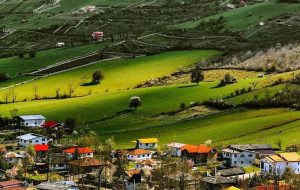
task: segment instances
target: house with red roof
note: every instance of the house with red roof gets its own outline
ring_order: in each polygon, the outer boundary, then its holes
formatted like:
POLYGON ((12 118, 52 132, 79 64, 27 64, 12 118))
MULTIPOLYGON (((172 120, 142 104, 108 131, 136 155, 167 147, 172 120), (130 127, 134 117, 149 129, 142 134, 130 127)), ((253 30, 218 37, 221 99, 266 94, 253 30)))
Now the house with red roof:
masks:
POLYGON ((94 152, 91 148, 87 147, 72 147, 74 148, 70 148, 62 151, 65 153, 71 158, 74 158, 74 155, 77 154, 78 154, 78 158, 80 159, 85 158, 93 158, 93 152, 94 152))
POLYGON ((46 129, 54 129, 55 127, 59 128, 57 127, 62 127, 62 124, 59 123, 55 121, 45 121, 41 126, 46 129))
POLYGON ((211 147, 202 144, 198 145, 194 145, 186 144, 180 148, 182 158, 183 157, 191 160, 196 164, 207 163, 208 158, 213 156, 216 154, 216 150, 211 147))
POLYGON ((135 149, 131 150, 128 150, 125 154, 128 160, 136 161, 137 160, 144 160, 151 159, 152 157, 153 152, 148 150, 140 149, 135 149))

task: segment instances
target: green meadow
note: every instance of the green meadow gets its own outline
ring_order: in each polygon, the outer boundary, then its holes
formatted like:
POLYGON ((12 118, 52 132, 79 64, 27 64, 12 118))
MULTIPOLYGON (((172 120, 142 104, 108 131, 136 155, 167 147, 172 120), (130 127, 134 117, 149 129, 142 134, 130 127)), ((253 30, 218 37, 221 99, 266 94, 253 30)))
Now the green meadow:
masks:
POLYGON ((17 77, 20 73, 24 73, 32 71, 50 65, 63 61, 70 59, 90 53, 94 52, 101 49, 105 46, 105 43, 96 43, 96 44, 74 47, 72 47, 56 48, 37 52, 35 58, 31 58, 26 54, 23 59, 16 56, 14 57, 4 58, 0 59, 0 68, 1 72, 6 72, 12 77, 17 77))
MULTIPOLYGON (((38 91, 38 96, 43 97, 53 97, 56 93, 56 89, 60 88, 60 94, 67 94, 71 85, 74 91, 74 96, 83 96, 89 94, 93 94, 116 91, 131 89, 137 85, 146 81, 149 79, 168 75, 185 67, 200 61, 220 54, 220 52, 212 50, 196 50, 194 51, 176 51, 163 53, 152 56, 148 56, 132 59, 121 59, 99 62, 99 63, 62 73, 43 78, 15 87, 15 89, 18 95, 17 99, 20 100, 33 98, 33 87, 37 87, 38 91), (83 86, 82 85, 91 81, 92 73, 97 70, 101 70, 103 73, 105 78, 99 85, 83 86)), ((10 91, 9 89, 0 91, 0 96, 10 91)), ((49 61, 53 62, 53 60, 49 59, 49 61)))

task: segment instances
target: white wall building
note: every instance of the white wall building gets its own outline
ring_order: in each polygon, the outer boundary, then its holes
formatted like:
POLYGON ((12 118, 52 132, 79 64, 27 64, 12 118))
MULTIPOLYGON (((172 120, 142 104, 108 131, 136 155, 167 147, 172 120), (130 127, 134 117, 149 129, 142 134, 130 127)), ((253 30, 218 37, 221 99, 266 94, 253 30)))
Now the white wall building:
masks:
POLYGON ((149 138, 145 139, 138 139, 134 142, 136 142, 136 148, 138 149, 153 150, 157 148, 158 139, 156 138, 149 138))
POLYGON ((10 163, 15 163, 13 164, 17 163, 23 159, 24 157, 23 155, 13 152, 7 152, 4 156, 5 160, 10 163))
POLYGON ((173 143, 167 144, 168 150, 169 148, 168 153, 172 156, 176 156, 180 157, 181 156, 181 152, 180 148, 184 146, 185 146, 185 144, 174 142, 173 143))
POLYGON ((33 145, 40 144, 44 145, 49 143, 48 142, 51 140, 48 137, 36 134, 28 133, 29 134, 22 135, 17 137, 19 146, 21 146, 25 147, 29 145, 33 145))
POLYGON ((223 150, 222 151, 222 155, 224 159, 229 166, 236 167, 243 167, 252 165, 256 158, 255 156, 256 154, 255 152, 246 150, 240 151, 229 149, 225 149, 223 150))
POLYGON ((137 160, 142 160, 151 159, 152 157, 152 152, 148 150, 140 149, 135 149, 133 150, 132 150, 128 152, 125 154, 128 160, 136 161, 137 160))
POLYGON ((300 155, 295 152, 287 152, 283 153, 280 153, 277 155, 268 156, 260 161, 262 171, 266 173, 271 173, 281 175, 289 168, 296 174, 300 174, 300 155))
POLYGON ((42 126, 44 123, 46 119, 44 116, 40 115, 21 115, 23 116, 18 116, 17 118, 20 126, 25 127, 42 127, 42 126))

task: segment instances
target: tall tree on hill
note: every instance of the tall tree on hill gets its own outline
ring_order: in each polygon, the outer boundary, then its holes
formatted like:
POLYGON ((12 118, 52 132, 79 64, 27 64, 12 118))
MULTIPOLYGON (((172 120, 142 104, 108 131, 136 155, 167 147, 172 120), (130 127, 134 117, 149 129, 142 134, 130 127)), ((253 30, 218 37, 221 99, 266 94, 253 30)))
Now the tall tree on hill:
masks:
POLYGON ((204 76, 201 69, 198 67, 196 67, 196 68, 192 70, 191 77, 191 82, 196 83, 197 83, 198 86, 200 82, 204 80, 204 76))
POLYGON ((92 75, 92 83, 96 84, 100 83, 101 80, 104 79, 104 75, 103 74, 100 70, 96 70, 92 75))
POLYGON ((137 107, 141 106, 142 103, 140 97, 136 96, 134 96, 130 98, 129 105, 130 108, 135 108, 133 109, 137 110, 137 107))

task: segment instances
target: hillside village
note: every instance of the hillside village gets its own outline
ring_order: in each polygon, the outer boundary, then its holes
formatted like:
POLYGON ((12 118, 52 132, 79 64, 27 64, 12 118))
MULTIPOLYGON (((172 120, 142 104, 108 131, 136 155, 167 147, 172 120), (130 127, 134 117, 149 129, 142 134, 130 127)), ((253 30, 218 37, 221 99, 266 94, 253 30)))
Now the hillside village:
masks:
POLYGON ((0 190, 239 190, 300 190, 300 0, 294 0, 4 0, 0 0, 0 190))
MULTIPOLYGON (((103 144, 93 141, 89 143, 85 142, 87 146, 72 143, 62 144, 56 133, 64 133, 70 130, 65 128, 64 124, 47 120, 41 115, 23 115, 16 118, 18 128, 15 132, 20 135, 8 142, 4 142, 1 146, 1 177, 0 188, 5 189, 36 189, 40 190, 61 189, 131 189, 205 189, 209 190, 234 189, 251 189, 255 190, 266 189, 299 189, 298 183, 300 171, 300 156, 297 147, 291 147, 284 150, 279 147, 274 147, 269 144, 232 144, 219 150, 209 142, 194 144, 185 144, 178 142, 171 142, 167 144, 161 144, 157 138, 143 138, 132 141, 132 147, 127 149, 118 149, 113 139, 107 139, 103 144)), ((71 133, 76 135, 76 130, 71 133)))

